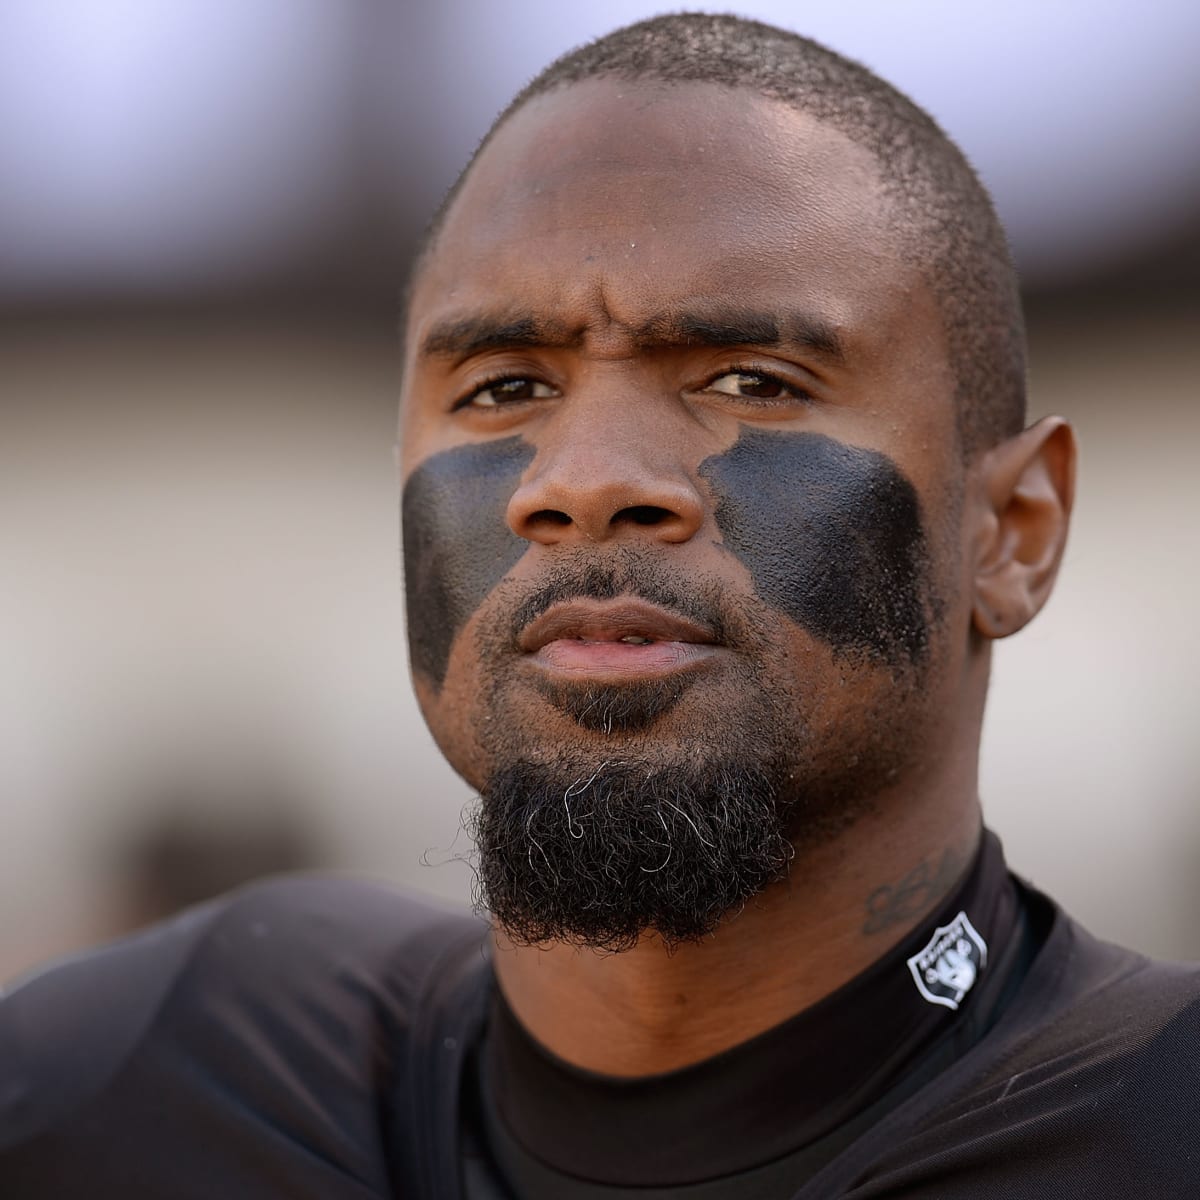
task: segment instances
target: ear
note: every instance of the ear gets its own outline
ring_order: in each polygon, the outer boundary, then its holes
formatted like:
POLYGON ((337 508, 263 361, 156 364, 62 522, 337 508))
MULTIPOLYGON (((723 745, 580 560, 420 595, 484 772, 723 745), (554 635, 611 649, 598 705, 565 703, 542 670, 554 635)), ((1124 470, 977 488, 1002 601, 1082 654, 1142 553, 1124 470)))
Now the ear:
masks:
POLYGON ((980 504, 974 547, 974 601, 972 617, 975 629, 986 638, 997 639, 1019 631, 1042 609, 1052 589, 1064 550, 1074 493, 1076 445, 1072 428, 1060 417, 1048 417, 985 453, 976 465, 980 504))

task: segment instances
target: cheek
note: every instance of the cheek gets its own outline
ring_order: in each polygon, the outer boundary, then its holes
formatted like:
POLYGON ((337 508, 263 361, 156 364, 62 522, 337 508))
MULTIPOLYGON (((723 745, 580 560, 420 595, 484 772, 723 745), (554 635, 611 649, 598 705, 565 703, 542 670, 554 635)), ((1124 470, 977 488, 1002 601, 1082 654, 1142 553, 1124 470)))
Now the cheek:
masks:
POLYGON ((919 664, 928 654, 930 620, 935 610, 919 502, 914 487, 889 458, 875 451, 846 445, 820 434, 746 430, 728 451, 705 460, 699 471, 716 494, 715 517, 726 547, 745 564, 761 599, 839 651, 860 651, 894 665, 919 664))
POLYGON ((418 465, 405 484, 402 501, 403 544, 410 653, 414 670, 441 686, 454 638, 489 593, 520 558, 528 544, 510 531, 504 518, 507 504, 534 455, 534 448, 517 437, 439 452, 418 465))

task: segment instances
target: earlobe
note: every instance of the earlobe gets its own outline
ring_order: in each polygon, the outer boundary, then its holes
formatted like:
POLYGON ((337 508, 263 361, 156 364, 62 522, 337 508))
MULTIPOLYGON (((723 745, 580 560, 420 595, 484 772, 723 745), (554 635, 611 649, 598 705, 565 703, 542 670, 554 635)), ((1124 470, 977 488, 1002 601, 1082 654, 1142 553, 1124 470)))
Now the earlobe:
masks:
POLYGON ((1074 491, 1076 448, 1072 427, 1059 417, 1048 417, 987 452, 977 465, 981 504, 975 535, 973 625, 985 638, 996 639, 1016 633, 1040 611, 1051 593, 1065 546, 1074 491))

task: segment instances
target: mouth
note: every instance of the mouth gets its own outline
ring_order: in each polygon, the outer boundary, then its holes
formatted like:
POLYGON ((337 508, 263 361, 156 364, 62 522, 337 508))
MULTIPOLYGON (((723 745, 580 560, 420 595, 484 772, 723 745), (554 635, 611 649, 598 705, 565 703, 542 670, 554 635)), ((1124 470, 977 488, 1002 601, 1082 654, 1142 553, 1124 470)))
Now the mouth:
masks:
POLYGON ((722 651, 714 630, 653 604, 631 596, 612 600, 577 600, 556 604, 529 623, 521 633, 517 642, 527 661, 535 668, 554 675, 589 682, 620 682, 668 675, 700 666, 722 651))

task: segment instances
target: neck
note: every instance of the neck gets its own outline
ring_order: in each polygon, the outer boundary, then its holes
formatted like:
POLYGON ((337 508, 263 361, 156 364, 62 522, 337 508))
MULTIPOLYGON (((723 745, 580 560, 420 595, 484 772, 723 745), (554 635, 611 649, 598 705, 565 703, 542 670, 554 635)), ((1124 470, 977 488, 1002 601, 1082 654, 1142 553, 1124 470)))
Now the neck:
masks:
POLYGON ((666 950, 655 934, 647 934, 628 952, 608 954, 559 943, 515 947, 497 929, 495 968, 504 997, 527 1030, 553 1054, 579 1067, 614 1076, 638 1076, 674 1070, 702 1060, 749 1039, 821 1000, 895 946, 943 899, 968 867, 980 837, 980 816, 972 778, 968 802, 936 801, 928 795, 916 811, 899 796, 888 797, 837 839, 812 848, 794 862, 788 878, 764 892, 702 942, 666 950))

